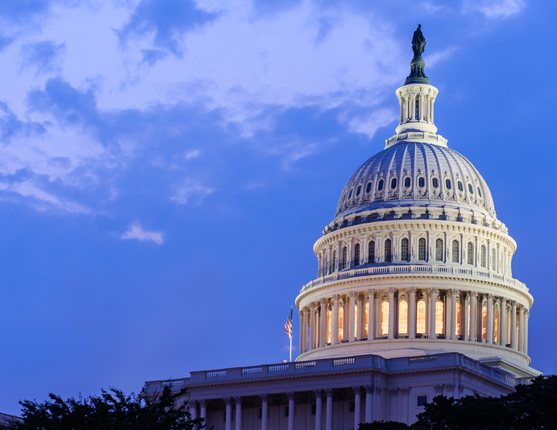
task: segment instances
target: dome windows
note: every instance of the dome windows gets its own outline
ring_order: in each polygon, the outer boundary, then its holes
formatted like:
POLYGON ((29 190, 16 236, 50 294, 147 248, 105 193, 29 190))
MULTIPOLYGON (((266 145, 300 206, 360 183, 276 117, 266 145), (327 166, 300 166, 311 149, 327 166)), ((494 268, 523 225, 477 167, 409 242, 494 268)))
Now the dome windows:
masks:
POLYGON ((372 186, 372 182, 371 181, 367 183, 366 192, 367 193, 369 193, 371 190, 372 186))
POLYGON ((375 241, 370 241, 368 247, 368 263, 374 263, 375 261, 375 241))
POLYGON ((395 189, 397 186, 397 178, 392 178, 391 181, 391 189, 395 189))
POLYGON ((468 187, 470 194, 474 194, 474 190, 472 184, 468 184, 468 187))
POLYGON ((426 242, 425 238, 420 238, 418 244, 418 260, 421 261, 425 261, 426 259, 426 242))
POLYGON ((358 197, 361 193, 362 185, 360 185, 362 184, 358 185, 356 193, 356 197, 358 197))
POLYGON ((353 192, 353 188, 352 188, 349 193, 348 199, 350 200, 352 197, 353 192))
POLYGON ((340 269, 342 270, 347 268, 347 247, 345 246, 342 251, 342 258, 341 265, 340 269))
POLYGON ((481 199, 482 195, 480 187, 478 185, 477 190, 478 194, 481 199))
POLYGON ((408 240, 407 238, 403 238, 401 242, 401 261, 408 261, 409 259, 409 251, 408 240))
POLYGON ((436 189, 439 187, 439 183, 438 178, 434 177, 433 179, 432 177, 432 184, 433 188, 437 188, 436 189))
POLYGON ((450 179, 446 179, 445 185, 446 183, 446 188, 449 190, 453 189, 452 188, 451 180, 450 179))
POLYGON ((410 188, 411 184, 411 179, 410 177, 406 177, 404 181, 404 187, 406 188, 410 188))
POLYGON ((390 239, 388 239, 385 241, 384 252, 385 257, 384 261, 388 262, 392 260, 392 243, 390 239))
POLYGON ((467 248, 467 264, 472 265, 474 264, 474 246, 472 242, 468 242, 467 248))
POLYGON ((425 181, 424 177, 419 177, 418 180, 418 186, 421 188, 425 187, 425 181))
POLYGON ((463 192, 463 189, 464 191, 463 185, 461 181, 458 181, 457 186, 458 186, 458 190, 461 192, 463 192))
POLYGON ((443 261, 443 240, 441 239, 437 239, 436 241, 435 260, 438 261, 443 261))
POLYGON ((459 263, 459 243, 457 240, 453 240, 452 245, 452 262, 455 263, 459 263))
POLYGON ((360 245, 358 242, 355 246, 354 257, 354 264, 355 266, 359 266, 360 264, 360 245))
POLYGON ((378 183, 378 191, 382 191, 384 186, 384 180, 382 179, 380 179, 378 183))

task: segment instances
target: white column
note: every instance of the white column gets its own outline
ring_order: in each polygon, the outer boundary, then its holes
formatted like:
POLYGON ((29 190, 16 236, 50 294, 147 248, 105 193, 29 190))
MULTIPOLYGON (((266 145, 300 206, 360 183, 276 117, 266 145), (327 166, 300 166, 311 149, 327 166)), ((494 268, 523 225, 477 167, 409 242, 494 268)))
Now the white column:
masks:
POLYGON ((374 338, 374 326, 375 304, 375 291, 373 290, 367 290, 368 294, 368 335, 367 339, 369 340, 373 340, 374 338))
POLYGON ((516 317, 517 305, 516 301, 512 301, 512 307, 510 319, 511 323, 511 348, 513 349, 517 349, 517 340, 516 336, 517 332, 516 327, 516 317))
POLYGON ((486 340, 487 344, 493 344, 494 336, 494 323, 493 300, 493 295, 488 293, 487 298, 487 319, 486 336, 486 340))
POLYGON ((326 410, 326 430, 333 430, 333 389, 328 388, 330 389, 325 389, 326 397, 327 397, 326 410))
POLYGON ((370 423, 373 421, 372 416, 372 403, 374 388, 373 386, 367 385, 365 388, 366 395, 365 402, 365 421, 366 423, 370 423))
POLYGON ((323 390, 319 389, 315 389, 314 391, 316 398, 316 411, 315 426, 315 430, 321 430, 322 428, 322 398, 323 390))
POLYGON ((304 353, 304 314, 303 310, 299 310, 299 321, 300 325, 299 334, 299 353, 302 354, 304 353))
POLYGON ((506 320, 506 298, 502 296, 501 300, 500 309, 500 318, 499 339, 499 343, 502 347, 506 345, 506 329, 507 325, 506 320))
POLYGON ((310 324, 309 334, 310 338, 309 343, 309 349, 311 350, 315 349, 315 337, 316 339, 315 332, 315 303, 311 302, 313 303, 310 303, 310 320, 309 324, 310 324))
POLYGON ((429 338, 432 339, 436 339, 437 337, 435 327, 436 329, 436 304, 437 298, 438 288, 434 287, 435 288, 431 288, 430 303, 430 323, 429 338))
POLYGON ((295 393, 293 392, 287 392, 286 394, 289 400, 288 419, 288 430, 294 430, 294 419, 295 409, 294 411, 295 405, 295 393))
POLYGON ((236 405, 235 428, 235 430, 242 430, 242 398, 238 396, 234 398, 236 405))
POLYGON ((188 403, 189 407, 189 411, 191 415, 192 419, 197 419, 197 400, 190 400, 188 403))
POLYGON ((339 316, 339 298, 338 294, 334 294, 336 295, 333 295, 333 303, 332 328, 333 333, 332 334, 332 343, 333 345, 338 344, 339 322, 338 320, 339 316))
POLYGON ((475 317, 477 301, 477 294, 474 290, 471 294, 470 309, 470 341, 474 342, 477 340, 476 325, 476 317, 475 317))
POLYGON ((462 329, 463 335, 463 340, 468 342, 469 338, 468 334, 469 326, 468 315, 468 311, 470 303, 470 297, 469 293, 465 293, 464 298, 464 302, 463 313, 462 317, 463 325, 462 323, 463 331, 462 329))
POLYGON ((261 430, 267 430, 268 428, 268 396, 265 392, 264 394, 260 394, 260 395, 262 402, 262 415, 261 426, 261 430))
POLYGON ((308 338, 309 318, 309 308, 308 310, 306 306, 303 310, 304 311, 304 315, 303 319, 304 329, 303 333, 304 337, 303 342, 303 351, 306 352, 308 351, 308 338))
POLYGON ((319 346, 321 347, 325 346, 327 339, 326 332, 328 315, 327 314, 327 299, 323 298, 320 301, 320 327, 319 346))
POLYGON ((355 386, 357 387, 353 387, 353 389, 355 393, 355 402, 354 421, 354 429, 357 429, 361 420, 361 387, 359 386, 355 386))
POLYGON ((457 291, 456 289, 452 289, 448 292, 450 293, 451 303, 451 312, 450 319, 451 321, 450 326, 450 339, 452 340, 456 340, 456 303, 457 291))
POLYGON ((356 337, 355 328, 355 308, 356 292, 350 292, 349 297, 350 297, 349 301, 350 313, 349 322, 348 320, 349 328, 348 339, 351 343, 352 342, 354 341, 356 337))
POLYGON ((200 401, 199 399, 200 411, 200 419, 201 417, 204 421, 204 424, 206 424, 206 410, 207 402, 205 399, 201 399, 200 401))
POLYGON ((228 397, 227 396, 224 400, 226 405, 225 420, 225 430, 231 430, 232 422, 232 398, 228 397))
POLYGON ((416 287, 409 287, 409 306, 408 319, 409 317, 408 324, 408 333, 409 339, 414 339, 416 332, 416 287))
POLYGON ((529 310, 525 310, 524 321, 524 351, 523 351, 526 355, 528 352, 528 324, 529 314, 529 310))
POLYGON ((356 339, 360 341, 363 337, 364 319, 365 315, 363 301, 363 297, 360 293, 357 296, 357 310, 358 314, 356 332, 356 339))
POLYGON ((388 288, 389 300, 389 320, 388 335, 388 339, 394 339, 395 325, 395 318, 394 320, 395 312, 395 301, 394 296, 396 289, 395 287, 390 287, 388 288))
POLYGON ((523 305, 519 305, 519 338, 518 342, 519 350, 520 352, 524 352, 524 307, 523 305))

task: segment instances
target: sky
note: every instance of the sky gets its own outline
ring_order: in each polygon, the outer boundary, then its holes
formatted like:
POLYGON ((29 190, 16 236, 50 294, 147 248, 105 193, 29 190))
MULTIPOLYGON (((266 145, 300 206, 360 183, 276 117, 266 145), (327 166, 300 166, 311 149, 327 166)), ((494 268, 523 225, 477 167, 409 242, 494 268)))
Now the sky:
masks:
MULTIPOLYGON (((0 272, 1 412, 19 414, 18 400, 45 399, 50 392, 66 397, 95 394, 110 386, 138 393, 146 380, 187 377, 190 371, 279 362, 288 358, 288 339, 282 327, 301 287, 316 277, 317 263, 311 247, 332 218, 342 189, 356 168, 382 148, 397 126, 398 104, 395 92, 409 73, 412 34, 419 23, 428 42, 424 56, 427 76, 438 89, 435 123, 451 147, 473 162, 491 188, 498 217, 519 245, 513 261, 513 276, 526 284, 535 298, 529 322, 529 351, 533 367, 547 374, 557 373, 557 346, 547 335, 556 325, 554 274, 557 233, 552 227, 557 210, 554 132, 557 59, 554 54, 557 1, 523 0, 388 1, 348 0, 4 0, 0 1, 0 272)), ((298 318, 294 318, 294 342, 297 346, 298 318)))

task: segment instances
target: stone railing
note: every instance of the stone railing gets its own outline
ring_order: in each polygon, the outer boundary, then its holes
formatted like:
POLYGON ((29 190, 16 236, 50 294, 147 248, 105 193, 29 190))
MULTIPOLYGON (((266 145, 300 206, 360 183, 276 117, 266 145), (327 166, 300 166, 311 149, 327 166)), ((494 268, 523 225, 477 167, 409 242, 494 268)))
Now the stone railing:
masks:
POLYGON ((302 287, 300 294, 316 286, 348 278, 383 275, 412 274, 424 275, 425 274, 441 274, 457 276, 463 276, 474 279, 479 277, 485 280, 490 279, 508 286, 513 287, 527 294, 528 290, 525 284, 511 277, 501 275, 492 271, 475 268, 465 268, 456 266, 434 265, 411 265, 403 264, 401 265, 377 266, 373 267, 355 268, 348 270, 335 272, 312 281, 302 287))

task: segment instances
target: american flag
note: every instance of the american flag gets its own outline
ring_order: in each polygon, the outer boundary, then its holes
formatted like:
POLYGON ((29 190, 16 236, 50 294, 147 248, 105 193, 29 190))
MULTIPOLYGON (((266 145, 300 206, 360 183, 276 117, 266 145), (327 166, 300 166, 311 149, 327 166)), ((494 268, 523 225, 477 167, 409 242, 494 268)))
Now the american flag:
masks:
POLYGON ((288 336, 290 339, 292 336, 292 308, 291 306, 291 311, 289 317, 288 317, 284 326, 285 332, 288 336))

